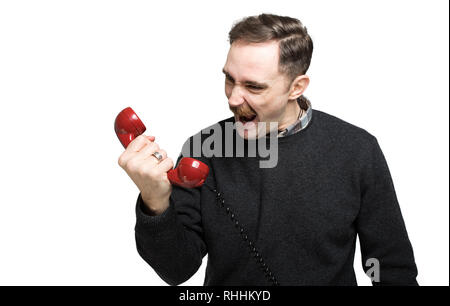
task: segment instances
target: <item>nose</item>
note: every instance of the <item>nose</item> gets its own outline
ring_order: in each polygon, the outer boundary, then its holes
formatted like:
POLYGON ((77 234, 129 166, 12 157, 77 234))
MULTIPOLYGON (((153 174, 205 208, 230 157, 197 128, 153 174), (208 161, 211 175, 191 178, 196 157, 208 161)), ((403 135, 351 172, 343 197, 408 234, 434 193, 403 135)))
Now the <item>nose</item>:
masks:
POLYGON ((228 100, 231 107, 237 107, 244 103, 244 101, 245 101, 242 93, 239 87, 240 86, 234 86, 232 90, 231 94, 228 100))

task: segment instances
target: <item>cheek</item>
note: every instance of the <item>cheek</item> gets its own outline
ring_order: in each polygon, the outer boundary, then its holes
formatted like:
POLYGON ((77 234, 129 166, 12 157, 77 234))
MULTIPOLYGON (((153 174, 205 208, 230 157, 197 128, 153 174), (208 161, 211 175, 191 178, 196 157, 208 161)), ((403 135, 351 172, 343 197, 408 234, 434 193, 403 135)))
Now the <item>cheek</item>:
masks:
POLYGON ((269 112, 270 114, 270 107, 271 103, 270 102, 265 95, 249 95, 247 99, 248 103, 258 114, 261 118, 264 118, 269 112))
POLYGON ((276 97, 269 95, 260 95, 253 97, 252 102, 253 103, 249 103, 255 111, 257 111, 260 116, 260 119, 264 120, 274 120, 279 116, 280 110, 280 106, 282 102, 276 97))

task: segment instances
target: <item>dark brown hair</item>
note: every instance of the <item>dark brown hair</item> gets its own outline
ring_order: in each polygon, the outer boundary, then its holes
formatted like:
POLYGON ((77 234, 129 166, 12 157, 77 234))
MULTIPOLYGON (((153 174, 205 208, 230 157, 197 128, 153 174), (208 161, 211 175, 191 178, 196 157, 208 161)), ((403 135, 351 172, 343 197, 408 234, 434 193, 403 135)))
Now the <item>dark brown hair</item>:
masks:
POLYGON ((292 81, 295 77, 306 73, 310 65, 313 49, 313 42, 306 29, 298 19, 270 14, 261 14, 261 15, 247 17, 235 23, 229 33, 229 37, 230 45, 234 42, 239 40, 251 43, 260 43, 272 40, 278 41, 280 50, 279 65, 279 71, 287 76, 292 81))

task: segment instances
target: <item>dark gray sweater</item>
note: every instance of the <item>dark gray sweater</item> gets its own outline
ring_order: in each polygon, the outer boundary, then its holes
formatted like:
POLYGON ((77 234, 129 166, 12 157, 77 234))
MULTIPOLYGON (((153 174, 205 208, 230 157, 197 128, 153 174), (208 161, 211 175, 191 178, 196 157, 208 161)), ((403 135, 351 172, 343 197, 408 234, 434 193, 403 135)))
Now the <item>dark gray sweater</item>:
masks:
MULTIPOLYGON (((146 209, 139 195, 136 208, 137 220, 135 229, 138 252, 163 280, 172 285, 177 285, 189 279, 198 269, 204 256, 209 254, 204 285, 357 285, 353 267, 356 235, 359 235, 364 269, 371 268, 365 265, 367 259, 376 258, 380 265, 380 282, 373 282, 374 285, 416 285, 417 272, 412 249, 397 200, 393 184, 386 161, 375 137, 364 130, 318 110, 314 110, 312 120, 307 128, 293 135, 278 139, 279 158, 276 168, 259 168, 259 157, 223 158, 197 158, 208 164, 210 171, 206 184, 196 189, 173 188, 169 207, 162 215, 152 216, 146 209)), ((225 121, 233 122, 233 117, 218 123, 223 125, 225 121)))

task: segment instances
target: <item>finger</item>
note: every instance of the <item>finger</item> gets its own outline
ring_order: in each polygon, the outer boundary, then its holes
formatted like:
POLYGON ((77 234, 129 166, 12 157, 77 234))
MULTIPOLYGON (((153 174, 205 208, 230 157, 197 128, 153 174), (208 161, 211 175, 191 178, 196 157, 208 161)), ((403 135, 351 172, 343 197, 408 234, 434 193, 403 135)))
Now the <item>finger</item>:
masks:
POLYGON ((124 152, 120 155, 118 162, 121 167, 124 167, 130 159, 134 157, 139 149, 140 149, 146 145, 146 143, 149 143, 149 139, 148 141, 145 136, 141 135, 137 137, 127 146, 127 147, 124 152))
POLYGON ((171 158, 167 158, 163 160, 157 165, 157 167, 158 169, 164 172, 167 172, 173 168, 174 166, 173 160, 171 158))
MULTIPOLYGON (((161 154, 162 158, 161 157, 160 162, 165 159, 167 158, 167 152, 164 150, 159 148, 154 152, 157 152, 161 154)), ((150 153, 145 159, 153 158, 157 159, 153 156, 154 151, 153 153, 150 153)))
MULTIPOLYGON (((152 154, 160 149, 158 144, 154 142, 150 142, 138 152, 136 156, 141 160, 145 160, 150 156, 152 156, 152 154)), ((158 160, 157 159, 153 157, 157 163, 158 160)))
POLYGON ((146 145, 151 142, 147 139, 147 136, 143 134, 141 134, 132 141, 128 146, 126 150, 130 152, 137 152, 139 151, 146 145))
POLYGON ((145 147, 147 143, 151 143, 147 138, 145 135, 141 135, 137 137, 127 146, 127 148, 126 149, 119 158, 119 165, 123 166, 124 165, 131 159, 135 157, 138 152, 144 147, 145 147))
POLYGON ((146 136, 148 139, 149 140, 153 142, 155 141, 155 136, 146 136))

